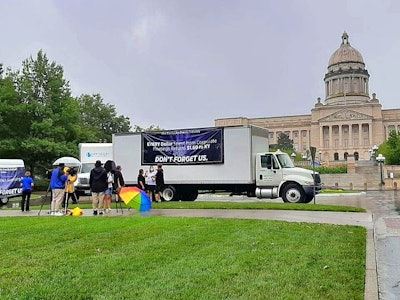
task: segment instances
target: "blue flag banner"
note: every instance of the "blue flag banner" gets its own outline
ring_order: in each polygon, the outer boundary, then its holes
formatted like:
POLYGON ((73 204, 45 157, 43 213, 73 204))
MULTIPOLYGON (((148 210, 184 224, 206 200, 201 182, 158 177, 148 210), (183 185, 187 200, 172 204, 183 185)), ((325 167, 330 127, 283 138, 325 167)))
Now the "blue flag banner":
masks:
POLYGON ((0 171, 0 196, 5 196, 6 198, 8 197, 20 195, 22 194, 22 187, 20 187, 20 183, 22 178, 24 177, 25 169, 22 167, 12 167, 8 168, 1 168, 0 171))
POLYGON ((142 165, 156 164, 160 163, 166 165, 173 165, 177 164, 181 165, 200 164, 222 164, 224 161, 223 136, 223 128, 206 128, 204 129, 187 129, 156 132, 150 132, 142 133, 142 165))

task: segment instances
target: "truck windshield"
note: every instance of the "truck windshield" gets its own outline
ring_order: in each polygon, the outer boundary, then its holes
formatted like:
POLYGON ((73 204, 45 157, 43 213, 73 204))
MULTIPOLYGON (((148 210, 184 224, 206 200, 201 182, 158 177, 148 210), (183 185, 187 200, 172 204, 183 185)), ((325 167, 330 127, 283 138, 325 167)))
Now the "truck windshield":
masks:
POLYGON ((285 153, 281 154, 278 154, 276 155, 282 168, 293 168, 294 166, 293 162, 292 161, 289 156, 285 153))

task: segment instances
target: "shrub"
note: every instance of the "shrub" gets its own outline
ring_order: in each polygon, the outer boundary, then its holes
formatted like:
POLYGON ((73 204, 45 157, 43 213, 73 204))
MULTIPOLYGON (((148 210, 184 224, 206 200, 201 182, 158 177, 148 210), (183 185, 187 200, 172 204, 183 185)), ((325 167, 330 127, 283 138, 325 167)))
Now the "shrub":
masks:
MULTIPOLYGON (((343 165, 344 166, 338 166, 328 167, 324 166, 316 167, 315 170, 321 174, 343 174, 347 173, 347 166, 343 165)), ((313 167, 309 166, 305 168, 312 170, 312 168, 313 167)))

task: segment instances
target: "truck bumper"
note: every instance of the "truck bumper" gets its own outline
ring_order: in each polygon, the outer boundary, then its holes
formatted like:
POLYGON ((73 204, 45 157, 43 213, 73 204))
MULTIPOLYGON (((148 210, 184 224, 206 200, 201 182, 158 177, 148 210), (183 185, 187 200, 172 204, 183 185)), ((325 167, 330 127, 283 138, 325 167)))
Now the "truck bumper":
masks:
MULTIPOLYGON (((305 192, 306 195, 314 195, 314 187, 312 186, 303 186, 303 188, 305 192)), ((316 186, 315 189, 315 194, 319 194, 321 191, 321 186, 316 186)))
POLYGON ((83 195, 81 196, 87 195, 91 195, 91 191, 89 185, 76 185, 75 188, 75 193, 78 195, 83 195))

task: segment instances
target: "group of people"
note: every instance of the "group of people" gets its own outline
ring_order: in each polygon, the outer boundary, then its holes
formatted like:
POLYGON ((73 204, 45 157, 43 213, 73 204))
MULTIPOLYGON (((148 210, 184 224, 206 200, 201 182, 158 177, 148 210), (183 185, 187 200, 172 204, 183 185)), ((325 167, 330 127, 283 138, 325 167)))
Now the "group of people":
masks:
POLYGON ((72 203, 77 204, 78 200, 75 193, 74 187, 74 183, 77 179, 77 173, 74 168, 65 167, 65 163, 60 163, 57 168, 52 171, 50 179, 50 185, 52 196, 50 214, 54 216, 61 216, 65 214, 59 209, 61 205, 64 209, 68 208, 69 199, 72 199, 72 203))
MULTIPOLYGON (((51 211, 51 215, 64 215, 60 210, 61 203, 63 207, 68 206, 69 199, 72 199, 72 203, 77 203, 78 200, 75 194, 74 189, 74 183, 77 179, 76 171, 72 168, 65 167, 64 163, 60 163, 56 169, 52 171, 50 179, 50 186, 52 193, 51 211)), ((31 175, 30 171, 26 171, 24 176, 21 180, 22 193, 21 208, 22 212, 26 211, 26 212, 30 211, 30 199, 31 195, 34 185, 34 181, 31 175)))
POLYGON ((121 170, 122 170, 121 166, 117 166, 116 169, 113 169, 111 164, 108 164, 103 167, 103 165, 100 160, 97 160, 94 168, 90 171, 89 184, 92 195, 92 201, 93 215, 101 215, 104 213, 111 213, 111 199, 113 192, 116 196, 116 202, 120 201, 119 196, 119 190, 125 185, 121 170))
MULTIPOLYGON (((121 170, 121 166, 116 166, 115 170, 109 166, 104 166, 99 159, 90 173, 89 184, 92 195, 92 199, 93 215, 100 215, 111 212, 111 200, 112 194, 115 194, 116 202, 120 201, 119 194, 120 189, 125 185, 121 170)), ((65 214, 60 209, 61 205, 64 209, 68 208, 68 203, 71 198, 73 203, 77 203, 78 200, 74 190, 74 182, 78 179, 76 171, 72 168, 65 167, 65 163, 60 163, 57 168, 51 172, 50 182, 51 194, 52 198, 51 205, 50 214, 56 216, 61 216, 65 214)), ((160 202, 162 198, 162 192, 164 185, 164 175, 162 166, 160 163, 155 171, 152 165, 145 173, 143 169, 139 169, 138 182, 138 187, 143 190, 146 191, 152 201, 160 202)), ((27 171, 24 178, 21 181, 22 192, 21 211, 29 211, 29 205, 30 197, 34 184, 34 182, 29 171, 27 171)))
POLYGON ((160 202, 162 197, 161 193, 163 189, 164 185, 164 175, 162 165, 158 163, 157 167, 157 171, 155 171, 153 166, 150 166, 148 171, 144 172, 144 170, 140 168, 137 180, 138 187, 148 193, 148 195, 152 201, 160 202))

